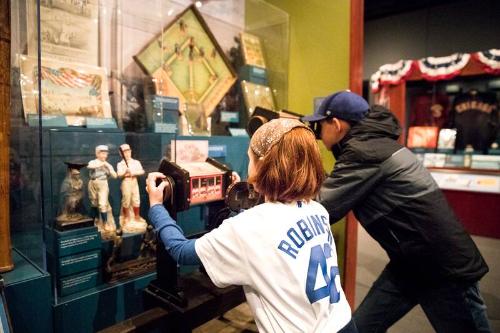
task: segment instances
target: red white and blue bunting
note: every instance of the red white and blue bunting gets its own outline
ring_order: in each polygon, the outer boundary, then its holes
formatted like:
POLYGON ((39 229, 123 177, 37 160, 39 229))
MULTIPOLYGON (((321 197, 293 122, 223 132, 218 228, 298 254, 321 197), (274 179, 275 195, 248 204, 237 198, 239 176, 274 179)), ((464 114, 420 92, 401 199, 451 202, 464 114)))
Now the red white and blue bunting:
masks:
POLYGON ((471 58, 482 65, 485 73, 496 75, 500 75, 500 49, 491 49, 486 51, 476 52, 471 54, 461 53, 457 53, 444 57, 429 57, 418 60, 401 60, 395 63, 381 66, 370 78, 370 86, 373 93, 381 93, 391 85, 395 85, 399 84, 403 81, 417 68, 420 70, 422 78, 430 81, 447 80, 451 79, 460 74, 463 69, 469 62, 471 58))
POLYGON ((392 64, 388 64, 381 66, 377 72, 372 75, 370 80, 371 86, 373 92, 378 92, 382 84, 383 85, 396 85, 400 83, 409 75, 410 75, 414 67, 412 60, 401 60, 397 62, 392 64))
POLYGON ((372 92, 375 93, 379 92, 380 88, 380 79, 381 73, 379 69, 378 71, 371 75, 370 80, 370 84, 372 92))
POLYGON ((490 50, 474 53, 473 56, 478 61, 483 64, 484 71, 488 73, 496 75, 500 75, 500 49, 490 49, 490 50))
POLYGON ((455 54, 449 56, 443 57, 429 57, 418 60, 418 66, 424 78, 430 81, 447 80, 452 78, 460 74, 461 70, 466 66, 470 58, 470 54, 455 53, 455 54))

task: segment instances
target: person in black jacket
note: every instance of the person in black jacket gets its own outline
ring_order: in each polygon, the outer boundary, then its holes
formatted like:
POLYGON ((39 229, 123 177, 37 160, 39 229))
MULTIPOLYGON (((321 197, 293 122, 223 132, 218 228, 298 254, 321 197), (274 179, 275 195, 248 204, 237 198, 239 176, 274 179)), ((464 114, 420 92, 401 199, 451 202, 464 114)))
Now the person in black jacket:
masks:
POLYGON ((327 97, 313 115, 301 118, 310 124, 317 136, 334 155, 336 159, 334 170, 323 184, 319 200, 326 208, 333 222, 338 221, 351 210, 364 228, 386 251, 390 259, 389 263, 374 283, 367 295, 354 314, 354 320, 360 332, 384 332, 419 303, 436 332, 491 332, 485 306, 478 288, 478 282, 488 271, 488 267, 470 236, 466 232, 448 204, 443 194, 428 171, 417 159, 415 155, 397 141, 402 131, 395 116, 386 108, 376 105, 371 108, 363 98, 349 91, 341 91, 327 97))

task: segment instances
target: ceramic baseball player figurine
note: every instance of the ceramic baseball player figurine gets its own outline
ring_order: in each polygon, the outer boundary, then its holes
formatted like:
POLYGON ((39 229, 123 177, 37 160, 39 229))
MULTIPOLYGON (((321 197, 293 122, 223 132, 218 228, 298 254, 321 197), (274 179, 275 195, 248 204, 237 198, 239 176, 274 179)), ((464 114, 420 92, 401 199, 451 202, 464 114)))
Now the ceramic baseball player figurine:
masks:
POLYGON ((99 145, 95 148, 96 158, 88 163, 89 175, 90 180, 88 186, 89 198, 92 209, 92 215, 99 230, 103 235, 111 233, 112 235, 116 231, 116 227, 109 202, 109 191, 108 178, 117 178, 117 174, 111 164, 107 162, 108 152, 109 150, 107 145, 99 145))
POLYGON ((137 177, 141 176, 145 173, 140 161, 132 158, 132 150, 128 144, 123 144, 119 147, 122 160, 117 165, 117 173, 118 177, 122 178, 121 190, 122 194, 120 224, 122 228, 123 232, 129 233, 140 232, 142 233, 146 231, 147 223, 140 215, 140 199, 138 182, 137 177))

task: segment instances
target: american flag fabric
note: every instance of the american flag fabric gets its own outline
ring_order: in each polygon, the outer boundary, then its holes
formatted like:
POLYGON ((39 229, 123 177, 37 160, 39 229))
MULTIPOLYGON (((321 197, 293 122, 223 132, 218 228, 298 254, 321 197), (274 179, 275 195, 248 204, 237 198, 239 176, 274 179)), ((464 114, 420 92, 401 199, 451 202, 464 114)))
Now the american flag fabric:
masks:
POLYGON ((49 81, 56 85, 64 87, 73 88, 90 88, 90 95, 100 96, 100 91, 102 80, 99 75, 91 74, 87 74, 68 68, 60 68, 56 69, 48 67, 42 66, 41 69, 41 79, 49 81))
POLYGON ((372 75, 370 80, 371 84, 371 88, 374 93, 378 92, 382 85, 396 85, 398 84, 411 74, 415 66, 413 60, 399 60, 398 62, 391 64, 386 64, 380 67, 376 73, 372 75))

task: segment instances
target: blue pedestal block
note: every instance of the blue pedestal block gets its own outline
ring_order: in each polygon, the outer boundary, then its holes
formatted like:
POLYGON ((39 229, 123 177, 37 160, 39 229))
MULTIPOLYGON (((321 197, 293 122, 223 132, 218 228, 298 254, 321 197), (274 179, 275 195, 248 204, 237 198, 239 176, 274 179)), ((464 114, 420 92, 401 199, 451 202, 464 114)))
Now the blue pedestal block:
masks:
POLYGON ((49 228, 45 228, 45 235, 47 250, 52 255, 57 258, 98 249, 101 247, 101 237, 95 226, 82 228, 66 231, 60 231, 49 228))
POLYGON ((146 98, 145 102, 146 108, 146 114, 148 123, 148 127, 156 133, 177 133, 177 125, 180 113, 179 112, 180 106, 178 97, 163 96, 157 95, 153 95, 146 98))
POLYGON ((57 290, 59 296, 65 296, 95 287, 102 283, 102 273, 100 269, 95 269, 63 277, 57 277, 57 290))
POLYGON ((244 80, 257 84, 268 86, 268 81, 266 69, 254 66, 249 65, 245 65, 240 68, 239 75, 240 80, 244 80))
POLYGON ((56 287, 58 296, 66 296, 70 294, 95 287, 102 283, 101 260, 101 237, 95 226, 76 229, 65 231, 60 231, 49 228, 45 228, 45 234, 47 249, 47 268, 55 279, 54 283, 56 287))
POLYGON ((99 267, 101 263, 101 250, 95 250, 71 256, 60 258, 57 267, 57 271, 58 275, 62 277, 93 269, 99 267))

